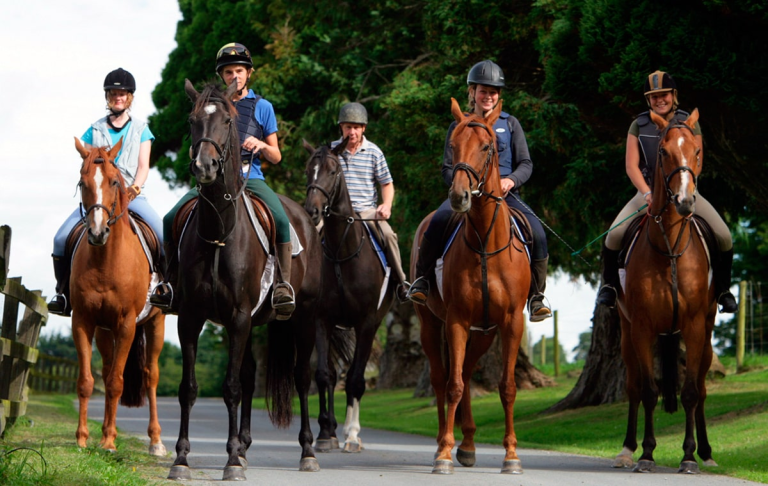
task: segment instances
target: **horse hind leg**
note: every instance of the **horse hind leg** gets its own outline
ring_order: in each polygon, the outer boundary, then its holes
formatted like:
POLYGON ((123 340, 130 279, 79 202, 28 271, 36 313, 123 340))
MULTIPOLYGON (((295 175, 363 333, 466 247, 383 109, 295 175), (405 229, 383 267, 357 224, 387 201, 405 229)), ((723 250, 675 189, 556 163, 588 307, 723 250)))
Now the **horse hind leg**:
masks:
MULTIPOLYGON (((440 454, 440 448, 446 429, 445 401, 448 372, 442 358, 443 323, 424 306, 414 306, 421 323, 420 338, 423 350, 429 362, 430 380, 435 396, 438 419, 438 432, 436 438, 438 446, 433 458, 433 466, 440 454)), ((438 471, 433 468, 433 473, 449 474, 453 472, 453 465, 451 460, 446 460, 438 471)))
POLYGON ((311 366, 310 361, 315 345, 315 338, 312 327, 315 322, 311 319, 303 319, 295 313, 292 321, 297 327, 306 322, 311 324, 302 326, 306 329, 299 329, 294 334, 296 346, 296 358, 294 372, 294 383, 299 397, 301 417, 301 423, 299 435, 299 441, 302 451, 299 470, 303 472, 320 472, 320 467, 312 448, 313 436, 311 428, 308 398, 311 381, 311 366))
MULTIPOLYGON (((315 452, 329 452, 334 448, 332 439, 335 434, 336 425, 333 421, 333 397, 335 382, 335 367, 331 361, 330 355, 330 339, 329 332, 334 332, 326 328, 325 322, 318 320, 316 329, 317 335, 316 343, 317 355, 317 368, 315 374, 315 379, 318 388, 319 402, 319 411, 318 422, 320 426, 320 431, 315 444, 315 452)), ((338 448, 338 440, 336 440, 336 448, 338 448)))
MULTIPOLYGON (((240 444, 238 454, 240 465, 246 470, 248 465, 247 456, 247 451, 252 443, 251 428, 252 402, 255 389, 255 385, 256 363, 252 353, 252 346, 247 346, 245 350, 240 373, 240 381, 242 388, 241 410, 240 417, 240 426, 238 435, 240 444)), ((249 336, 249 342, 251 342, 251 336, 249 336)))

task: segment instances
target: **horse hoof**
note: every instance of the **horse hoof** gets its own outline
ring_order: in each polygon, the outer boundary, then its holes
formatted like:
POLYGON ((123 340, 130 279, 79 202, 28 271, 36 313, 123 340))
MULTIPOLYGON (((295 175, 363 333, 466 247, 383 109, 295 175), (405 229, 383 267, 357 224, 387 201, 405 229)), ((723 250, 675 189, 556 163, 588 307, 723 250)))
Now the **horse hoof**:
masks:
MULTIPOLYGON (((332 439, 317 439, 313 449, 317 452, 326 453, 332 451, 333 447, 332 439)), ((338 439, 336 442, 338 447, 338 439)))
POLYGON ((312 457, 306 457, 301 459, 299 471, 304 472, 316 472, 320 471, 320 467, 318 462, 316 458, 312 457))
POLYGON ((340 449, 340 445, 337 437, 332 437, 331 440, 331 448, 334 449, 340 449))
POLYGON ((245 481, 246 479, 244 472, 243 466, 225 466, 222 480, 227 481, 245 481))
POLYGON ((157 444, 153 444, 149 446, 149 451, 148 451, 150 455, 159 457, 163 457, 167 455, 167 450, 163 443, 162 442, 157 444))
POLYGON ((520 460, 505 460, 502 467, 501 472, 503 474, 522 474, 523 472, 522 466, 520 460))
POLYGON ((637 464, 633 470, 633 472, 642 473, 653 473, 656 469, 656 465, 654 461, 648 460, 639 460, 637 464))
POLYGON ((172 480, 191 480, 191 475, 190 468, 187 466, 175 465, 171 467, 171 468, 167 479, 172 480))
POLYGON ((451 460, 435 460, 433 469, 431 474, 454 474, 454 468, 453 464, 451 460))
POLYGON ((695 461, 682 461, 679 468, 678 473, 687 474, 697 474, 700 472, 698 463, 695 461))
POLYGON ((246 457, 244 456, 238 456, 238 458, 240 465, 244 468, 242 469, 247 470, 248 465, 248 461, 246 457))
POLYGON ((711 467, 718 467, 718 464, 711 458, 708 459, 703 461, 703 465, 711 467))
POLYGON ((457 451, 456 456, 458 461, 462 466, 469 467, 473 467, 476 462, 476 455, 475 451, 465 451, 459 448, 457 451))
POLYGON ((612 465, 613 468, 632 468, 634 464, 633 459, 631 455, 625 455, 621 454, 616 456, 612 465))
POLYGON ((363 449, 363 447, 361 441, 357 442, 351 442, 347 441, 344 445, 343 452, 352 453, 360 453, 363 449))

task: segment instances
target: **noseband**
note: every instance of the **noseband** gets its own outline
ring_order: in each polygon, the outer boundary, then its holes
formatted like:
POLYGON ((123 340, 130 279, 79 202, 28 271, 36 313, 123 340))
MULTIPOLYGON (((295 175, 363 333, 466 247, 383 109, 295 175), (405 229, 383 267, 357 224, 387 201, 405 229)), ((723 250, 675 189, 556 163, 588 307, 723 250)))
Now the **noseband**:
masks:
POLYGON ((488 174, 491 160, 492 157, 495 152, 495 145, 493 142, 493 136, 489 128, 484 124, 472 121, 467 124, 468 127, 480 127, 486 130, 491 137, 491 141, 487 156, 484 164, 482 176, 478 175, 477 171, 470 165, 464 162, 459 162, 453 166, 454 170, 453 175, 455 177, 456 172, 460 170, 467 172, 470 176, 470 190, 472 186, 472 177, 476 181, 477 187, 473 190, 471 192, 473 196, 478 196, 482 194, 482 189, 486 182, 486 178, 488 174))
MULTIPOLYGON (((89 206, 87 210, 84 211, 82 218, 82 222, 87 225, 87 219, 89 214, 96 209, 101 209, 108 213, 107 227, 111 226, 117 222, 125 213, 127 205, 119 215, 115 216, 116 204, 119 197, 120 187, 115 185, 115 196, 111 208, 108 207, 99 203, 89 206)), ((104 164, 104 158, 95 158, 92 163, 99 164, 104 164)), ((82 190, 81 193, 81 201, 80 206, 82 211, 84 206, 82 202, 82 190)), ((114 166, 117 167, 113 160, 111 161, 114 166)))

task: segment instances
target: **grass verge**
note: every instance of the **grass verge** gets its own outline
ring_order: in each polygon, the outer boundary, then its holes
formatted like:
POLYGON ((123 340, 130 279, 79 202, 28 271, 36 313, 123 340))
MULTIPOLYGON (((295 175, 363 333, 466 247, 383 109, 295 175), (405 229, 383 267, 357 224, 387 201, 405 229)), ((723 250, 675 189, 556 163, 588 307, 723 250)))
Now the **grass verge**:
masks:
POLYGON ((157 467, 157 459, 146 454, 146 447, 140 439, 119 434, 117 440, 117 453, 105 452, 97 446, 101 435, 101 423, 89 421, 91 435, 88 448, 81 449, 77 447, 75 437, 77 422, 77 413, 72 404, 75 395, 57 395, 36 393, 30 397, 26 415, 17 421, 15 425, 6 431, 5 436, 0 442, 0 484, 19 486, 92 486, 111 485, 140 486, 164 483, 153 479, 165 475, 165 468, 157 467))

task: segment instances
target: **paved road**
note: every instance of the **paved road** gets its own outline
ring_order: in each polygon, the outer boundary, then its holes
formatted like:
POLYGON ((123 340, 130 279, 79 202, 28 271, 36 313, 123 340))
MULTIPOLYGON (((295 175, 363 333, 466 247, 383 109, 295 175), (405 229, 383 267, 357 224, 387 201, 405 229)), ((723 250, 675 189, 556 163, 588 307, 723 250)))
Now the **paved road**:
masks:
MULTIPOLYGON (((504 454, 501 446, 479 446, 477 452, 477 466, 463 469, 454 459, 456 470, 452 476, 431 475, 431 461, 437 447, 433 438, 363 428, 360 434, 366 450, 359 454, 336 453, 316 454, 322 471, 315 473, 298 472, 300 454, 297 423, 288 430, 277 430, 270 424, 265 411, 254 410, 252 434, 254 441, 248 453, 249 465, 245 485, 268 485, 273 486, 310 484, 316 486, 347 484, 358 486, 388 485, 422 486, 426 483, 448 485, 561 486, 572 485, 613 486, 625 484, 679 486, 731 486, 757 483, 709 474, 694 476, 678 475, 676 470, 661 468, 654 474, 638 474, 625 470, 611 468, 612 458, 597 458, 529 449, 518 450, 525 471, 522 476, 499 475, 504 454)), ((198 399, 192 413, 190 428, 191 451, 188 457, 193 471, 193 484, 207 485, 220 482, 226 458, 226 439, 227 429, 226 410, 222 399, 198 399)), ((166 463, 169 468, 174 458, 179 424, 179 406, 176 398, 161 398, 158 404, 163 440, 170 453, 166 463)), ((131 433, 147 440, 148 408, 132 409, 119 407, 117 423, 121 433, 131 433)), ((89 404, 89 417, 100 422, 103 417, 103 398, 96 398, 89 404)), ((317 433, 316 421, 312 430, 317 433)))

